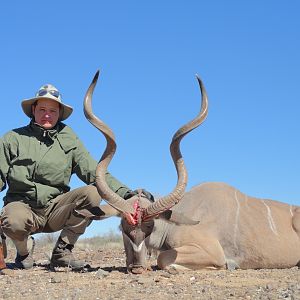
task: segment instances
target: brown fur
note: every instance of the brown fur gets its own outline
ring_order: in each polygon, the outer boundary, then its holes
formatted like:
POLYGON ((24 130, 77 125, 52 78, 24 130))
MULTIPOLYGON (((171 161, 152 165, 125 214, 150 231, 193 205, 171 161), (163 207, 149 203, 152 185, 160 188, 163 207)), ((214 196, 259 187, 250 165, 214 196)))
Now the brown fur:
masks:
MULTIPOLYGON (((127 225, 123 219, 122 224, 123 236, 128 236, 132 230, 141 230, 144 234, 145 238, 138 254, 133 250, 132 243, 128 242, 128 238, 124 239, 124 244, 127 256, 127 266, 141 265, 145 263, 146 248, 159 250, 158 262, 159 268, 167 268, 171 265, 180 266, 191 269, 205 269, 237 268, 246 269, 269 268, 289 268, 300 264, 300 207, 291 205, 276 201, 250 197, 240 192, 236 189, 224 183, 204 183, 193 188, 185 194, 182 200, 172 210, 184 214, 187 218, 200 222, 196 225, 179 225, 156 219, 151 221, 154 225, 138 229, 127 225)), ((139 241, 136 246, 141 245, 139 241)), ((145 202, 144 206, 149 205, 145 202)))

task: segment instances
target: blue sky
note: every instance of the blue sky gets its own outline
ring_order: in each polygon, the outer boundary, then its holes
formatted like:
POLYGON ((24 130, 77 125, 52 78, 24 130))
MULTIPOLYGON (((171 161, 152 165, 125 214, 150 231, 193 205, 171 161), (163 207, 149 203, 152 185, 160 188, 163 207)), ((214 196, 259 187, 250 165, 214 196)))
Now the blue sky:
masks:
MULTIPOLYGON (((300 205, 300 146, 299 135, 300 95, 299 87, 300 77, 300 1, 257 0, 245 1, 98 1, 94 0, 76 1, 29 1, 12 1, 0 3, 0 37, 1 120, 0 137, 11 129, 25 125, 29 121, 22 111, 20 101, 31 97, 43 83, 52 83, 62 92, 64 102, 74 107, 75 111, 66 123, 74 129, 94 158, 99 159, 105 146, 105 141, 101 134, 87 122, 83 115, 82 104, 85 92, 96 70, 101 69, 100 80, 94 94, 94 112, 114 130, 117 139, 118 149, 109 169, 112 174, 132 188, 144 187, 156 195, 163 195, 171 191, 176 182, 176 173, 169 154, 170 139, 177 128, 194 117, 199 110, 200 96, 195 74, 199 74, 205 84, 209 98, 209 114, 204 124, 185 138, 182 143, 182 150, 189 173, 188 189, 197 184, 209 181, 221 181, 232 185, 248 195, 300 205)), ((87 229, 85 236, 105 233, 110 229, 117 230, 119 221, 116 217, 105 221, 95 222, 87 229)), ((73 188, 83 184, 75 178, 71 180, 73 188)))

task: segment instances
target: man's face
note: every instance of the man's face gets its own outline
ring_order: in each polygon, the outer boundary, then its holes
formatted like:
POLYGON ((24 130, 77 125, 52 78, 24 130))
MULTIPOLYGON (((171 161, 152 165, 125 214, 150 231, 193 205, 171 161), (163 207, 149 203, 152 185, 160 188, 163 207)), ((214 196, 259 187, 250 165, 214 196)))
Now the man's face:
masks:
POLYGON ((35 120, 35 122, 41 126, 46 129, 50 129, 54 127, 58 121, 59 117, 60 109, 59 103, 56 102, 51 100, 45 99, 41 99, 37 101, 36 106, 32 106, 32 112, 34 116, 35 120))

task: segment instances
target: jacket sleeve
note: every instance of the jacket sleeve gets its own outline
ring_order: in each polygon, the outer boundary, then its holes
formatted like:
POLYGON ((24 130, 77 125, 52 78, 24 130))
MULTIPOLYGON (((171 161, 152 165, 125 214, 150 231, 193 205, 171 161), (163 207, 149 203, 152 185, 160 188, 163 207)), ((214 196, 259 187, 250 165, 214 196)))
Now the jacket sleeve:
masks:
POLYGON ((6 187, 6 180, 9 168, 9 154, 7 149, 4 144, 4 140, 2 139, 0 139, 0 191, 3 191, 6 187))
POLYGON ((109 173, 110 172, 106 172, 106 181, 108 185, 110 188, 111 189, 121 197, 124 198, 125 194, 130 190, 127 186, 123 184, 109 173))
MULTIPOLYGON (((77 144, 74 150, 73 161, 73 171, 81 180, 87 184, 95 183, 96 169, 97 165, 97 161, 92 158, 90 154, 86 149, 79 139, 77 138, 77 144)), ((127 186, 123 184, 108 172, 106 174, 106 180, 109 187, 116 193, 123 198, 126 192, 130 190, 127 186)))

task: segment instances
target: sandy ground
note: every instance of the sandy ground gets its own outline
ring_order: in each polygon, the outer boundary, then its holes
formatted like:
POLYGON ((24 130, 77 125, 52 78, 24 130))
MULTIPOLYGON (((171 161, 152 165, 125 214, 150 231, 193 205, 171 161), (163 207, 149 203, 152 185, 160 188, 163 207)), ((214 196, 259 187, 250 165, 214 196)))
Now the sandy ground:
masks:
MULTIPOLYGON (((49 258, 52 246, 36 246, 34 254, 35 262, 34 268, 30 270, 5 270, 1 273, 9 273, 0 277, 0 299, 127 299, 154 299, 158 300, 177 299, 300 299, 300 270, 296 267, 291 269, 253 270, 240 270, 230 271, 226 270, 173 272, 169 271, 157 270, 155 257, 148 259, 152 269, 141 275, 127 274, 125 266, 125 255, 121 246, 114 244, 97 247, 83 244, 76 247, 74 254, 87 261, 87 266, 82 272, 74 272, 66 268, 49 269, 49 258)), ((13 268, 15 253, 14 249, 9 249, 9 255, 6 261, 9 267, 13 268)))

